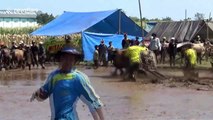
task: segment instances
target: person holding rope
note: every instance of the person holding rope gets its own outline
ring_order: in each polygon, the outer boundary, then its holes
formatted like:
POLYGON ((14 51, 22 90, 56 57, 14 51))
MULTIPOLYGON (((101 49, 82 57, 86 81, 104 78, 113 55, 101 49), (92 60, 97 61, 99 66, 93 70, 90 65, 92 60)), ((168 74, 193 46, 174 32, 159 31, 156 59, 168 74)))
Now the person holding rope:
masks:
POLYGON ((144 46, 131 46, 127 48, 126 51, 125 55, 129 58, 129 65, 127 69, 128 73, 128 76, 130 80, 136 81, 136 80, 134 72, 138 70, 139 70, 139 66, 141 61, 140 62, 140 57, 141 53, 148 50, 149 49, 144 46))
POLYGON ((196 77, 197 76, 195 70, 195 68, 197 60, 197 56, 196 49, 195 51, 192 47, 194 46, 191 44, 187 46, 185 50, 185 73, 184 71, 185 75, 188 75, 192 77, 196 77))
POLYGON ((102 109, 103 104, 100 100, 100 98, 95 92, 91 84, 87 75, 81 72, 76 69, 75 64, 81 56, 81 53, 76 50, 76 49, 69 47, 65 47, 57 54, 59 54, 60 60, 59 68, 50 73, 44 85, 43 85, 37 90, 32 94, 30 101, 37 99, 38 101, 42 101, 48 98, 49 97, 51 108, 51 120, 79 120, 76 110, 76 104, 79 98, 88 105, 89 108, 94 120, 104 120, 102 109))

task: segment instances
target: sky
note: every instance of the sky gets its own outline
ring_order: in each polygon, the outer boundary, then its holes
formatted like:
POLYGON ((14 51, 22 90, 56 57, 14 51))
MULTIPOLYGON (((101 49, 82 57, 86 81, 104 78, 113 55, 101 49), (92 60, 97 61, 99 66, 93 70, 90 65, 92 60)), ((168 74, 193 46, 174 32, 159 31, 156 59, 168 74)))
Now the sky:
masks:
MULTIPOLYGON (((62 11, 83 12, 100 11, 118 9, 122 9, 127 15, 128 16, 140 17, 139 10, 138 0, 0 0, 0 10, 9 9, 35 9, 43 11, 41 12, 46 12, 55 16, 60 15, 64 12, 62 11)), ((209 18, 211 12, 213 17, 213 0, 139 0, 141 1, 142 13, 142 17, 145 17, 149 19, 156 18, 163 19, 161 18, 170 17, 176 21, 185 19, 185 10, 187 10, 187 18, 195 19, 194 18, 196 17, 194 17, 196 13, 203 13, 205 18, 209 18)))

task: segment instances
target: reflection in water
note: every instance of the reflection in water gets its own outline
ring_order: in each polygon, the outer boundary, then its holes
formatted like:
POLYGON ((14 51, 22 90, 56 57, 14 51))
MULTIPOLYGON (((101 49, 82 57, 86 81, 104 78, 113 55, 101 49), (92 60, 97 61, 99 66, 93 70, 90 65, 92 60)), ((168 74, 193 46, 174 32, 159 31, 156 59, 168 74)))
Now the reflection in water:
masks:
POLYGON ((12 85, 22 85, 26 86, 37 85, 42 84, 51 70, 56 69, 52 67, 50 67, 46 69, 45 70, 37 68, 34 69, 29 71, 29 70, 25 69, 27 70, 18 69, 14 70, 2 71, 0 71, 0 85, 7 85, 5 86, 12 85))

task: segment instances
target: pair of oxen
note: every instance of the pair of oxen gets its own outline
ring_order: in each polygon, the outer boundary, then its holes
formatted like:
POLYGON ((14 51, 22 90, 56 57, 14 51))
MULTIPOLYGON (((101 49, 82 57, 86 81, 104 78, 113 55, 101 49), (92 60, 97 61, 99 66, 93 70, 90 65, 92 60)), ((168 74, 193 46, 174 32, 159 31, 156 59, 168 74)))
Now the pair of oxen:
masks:
MULTIPOLYGON (((112 60, 113 58, 113 64, 115 68, 115 71, 114 71, 113 75, 117 75, 118 70, 120 71, 120 75, 124 75, 124 80, 125 78, 125 76, 128 75, 128 69, 130 65, 129 57, 127 56, 126 55, 126 49, 119 50, 117 49, 113 51, 112 60), (124 68, 126 73, 124 74, 124 68)), ((155 70, 156 68, 156 58, 154 52, 151 51, 151 50, 147 50, 149 51, 143 52, 140 54, 140 61, 139 70, 144 72, 146 70, 155 70)))
POLYGON ((15 49, 11 51, 10 49, 6 48, 2 48, 0 51, 0 69, 5 68, 7 69, 12 68, 16 68, 20 67, 25 68, 25 62, 24 51, 19 49, 15 49))
MULTIPOLYGON (((202 57, 209 52, 210 47, 212 49, 213 49, 213 45, 201 43, 196 44, 187 42, 188 43, 181 43, 177 44, 177 53, 178 51, 181 55, 182 62, 186 56, 185 56, 184 52, 188 45, 192 45, 192 48, 196 50, 197 54, 197 59, 200 64, 201 64, 202 57)), ((115 67, 116 68, 113 74, 115 75, 117 74, 117 70, 120 70, 120 74, 122 74, 124 73, 123 69, 127 70, 127 69, 129 66, 129 60, 128 56, 125 55, 125 51, 127 50, 120 50, 116 49, 118 50, 114 50, 113 55, 113 64, 115 67)), ((150 50, 148 55, 141 54, 141 58, 140 69, 145 70, 151 70, 149 69, 155 70, 156 68, 156 57, 154 53, 150 50)))

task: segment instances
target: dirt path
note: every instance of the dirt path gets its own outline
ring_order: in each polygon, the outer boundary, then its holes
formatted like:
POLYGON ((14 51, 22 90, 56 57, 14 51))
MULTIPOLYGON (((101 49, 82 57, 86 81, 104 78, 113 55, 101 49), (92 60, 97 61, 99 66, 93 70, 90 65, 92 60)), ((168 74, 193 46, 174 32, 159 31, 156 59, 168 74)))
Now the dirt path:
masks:
MULTIPOLYGON (((104 108, 104 112, 107 120, 211 120, 213 117, 213 91, 198 90, 190 87, 176 85, 178 82, 175 83, 176 87, 167 86, 168 84, 150 84, 152 83, 141 84, 144 82, 121 82, 121 77, 114 77, 110 76, 111 68, 100 68, 97 70, 90 69, 86 69, 82 68, 83 71, 88 74, 95 89, 100 96, 105 105, 104 108)), ((17 70, 1 72, 0 73, 0 120, 46 120, 50 118, 49 102, 47 100, 41 103, 37 102, 29 102, 30 94, 41 85, 49 72, 56 67, 48 67, 46 70, 34 69, 31 71, 25 70, 27 71, 17 70)), ((80 101, 77 109, 81 120, 92 120, 92 118, 88 111, 87 107, 80 101)), ((207 88, 206 85, 203 85, 198 88, 207 88)), ((163 71, 168 74, 170 72, 163 71)), ((142 77, 139 81, 143 81, 142 77)))

